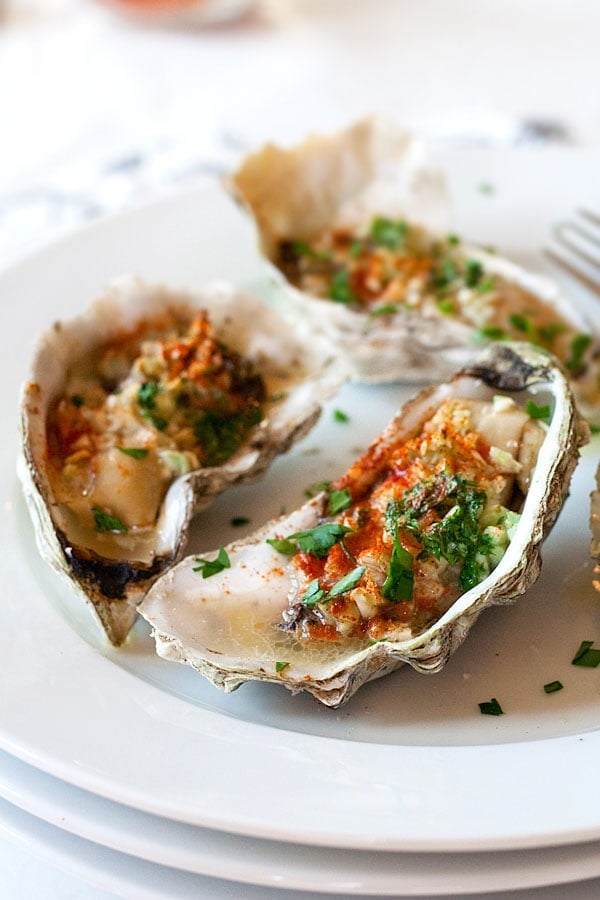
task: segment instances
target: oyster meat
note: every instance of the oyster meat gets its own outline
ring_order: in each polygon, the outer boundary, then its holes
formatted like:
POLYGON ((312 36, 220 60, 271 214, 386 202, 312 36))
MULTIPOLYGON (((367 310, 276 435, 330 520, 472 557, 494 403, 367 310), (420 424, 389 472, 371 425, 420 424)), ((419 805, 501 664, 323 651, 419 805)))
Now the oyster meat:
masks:
POLYGON ((254 535, 205 556, 186 558, 153 585, 139 609, 153 629, 158 654, 190 665, 227 692, 252 679, 281 683, 293 692, 308 691, 327 706, 339 706, 364 683, 408 663, 420 672, 438 672, 463 640, 481 611, 492 604, 511 603, 535 581, 540 571, 541 545, 564 502, 581 447, 590 431, 576 409, 568 382, 553 357, 529 344, 495 344, 482 358, 447 382, 424 390, 398 412, 386 429, 342 477, 291 514, 270 522, 254 535))
POLYGON ((136 606, 154 580, 182 555, 191 518, 229 486, 255 478, 315 424, 323 401, 336 392, 347 373, 324 341, 290 330, 288 324, 257 299, 218 282, 194 294, 171 291, 129 277, 114 283, 88 312, 68 322, 59 322, 39 339, 29 380, 23 387, 21 409, 22 451, 18 468, 42 555, 89 601, 112 643, 121 644, 136 618, 136 606))
POLYGON ((369 119, 337 134, 315 138, 289 150, 268 146, 247 158, 229 180, 230 188, 254 218, 260 246, 276 277, 282 305, 320 328, 347 357, 357 379, 368 382, 432 380, 446 377, 468 362, 491 340, 527 340, 552 352, 567 366, 582 406, 600 416, 600 341, 584 318, 564 299, 550 279, 528 272, 500 256, 464 242, 449 232, 446 195, 440 173, 429 163, 419 142, 380 120, 369 119))

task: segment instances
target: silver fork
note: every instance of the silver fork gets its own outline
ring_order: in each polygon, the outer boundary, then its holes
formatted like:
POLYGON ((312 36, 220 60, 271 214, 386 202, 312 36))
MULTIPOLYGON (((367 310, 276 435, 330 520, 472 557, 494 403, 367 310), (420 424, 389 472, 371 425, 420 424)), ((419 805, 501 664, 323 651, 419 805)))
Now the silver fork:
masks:
POLYGON ((575 210, 573 219, 563 221, 554 226, 552 235, 555 246, 544 248, 544 254, 557 265, 581 282, 588 289, 600 296, 600 215, 586 209, 575 210))

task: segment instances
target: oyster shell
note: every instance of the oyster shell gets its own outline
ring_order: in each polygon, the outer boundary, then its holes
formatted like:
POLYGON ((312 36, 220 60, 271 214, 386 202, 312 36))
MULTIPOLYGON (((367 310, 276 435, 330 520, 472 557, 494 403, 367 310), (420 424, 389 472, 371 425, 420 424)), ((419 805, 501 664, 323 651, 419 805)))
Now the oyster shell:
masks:
MULTIPOLYGON (((297 332, 291 335, 288 324, 257 299, 239 293, 224 283, 215 283, 196 293, 175 292, 127 277, 111 285, 86 313, 68 322, 59 322, 39 339, 34 355, 30 379, 23 387, 21 409, 22 452, 17 467, 34 525, 40 553, 91 605, 112 644, 121 644, 136 618, 136 606, 154 580, 182 555, 191 518, 227 487, 259 477, 277 455, 289 449, 318 420, 322 402, 336 391, 347 374, 324 341, 297 332), (118 346, 128 335, 143 336, 149 322, 155 328, 191 323, 203 311, 207 312, 219 349, 223 344, 252 371, 248 384, 260 382, 264 395, 261 421, 249 420, 247 428, 222 459, 218 437, 214 461, 196 460, 191 452, 172 453, 167 439, 158 434, 167 424, 141 411, 140 392, 135 397, 133 415, 127 406, 129 447, 110 447, 103 455, 102 435, 86 471, 82 489, 76 484, 76 498, 63 496, 63 485, 52 466, 53 452, 49 418, 71 375, 95 364, 88 362, 105 346, 118 346), (128 526, 113 504, 131 504, 135 495, 149 522, 144 528, 128 526), (159 454, 143 448, 166 446, 159 454)), ((119 366, 119 353, 108 352, 102 365, 119 366)), ((79 406, 84 398, 72 395, 59 402, 79 406)), ((123 389, 110 394, 107 403, 114 403, 123 389)))
MULTIPOLYGON (((220 556, 231 565, 208 579, 200 575, 204 562, 189 556, 156 582, 139 608, 142 615, 151 624, 159 656, 188 664, 228 693, 250 679, 281 683, 293 692, 307 691, 327 706, 338 707, 365 682, 385 675, 406 662, 422 673, 439 671, 467 634, 482 610, 491 605, 511 603, 535 581, 540 571, 542 542, 560 512, 581 447, 590 431, 577 412, 568 383, 554 358, 525 344, 495 345, 474 365, 458 373, 451 381, 422 391, 398 412, 381 436, 329 491, 319 494, 290 515, 271 522, 250 537, 221 549, 220 556), (309 531, 315 540, 315 529, 348 520, 328 514, 334 494, 347 489, 357 504, 362 497, 372 510, 376 487, 393 467, 390 459, 408 440, 421 441, 421 433, 444 402, 489 407, 495 410, 505 407, 521 416, 520 430, 537 409, 552 417, 547 428, 535 423, 534 454, 527 452, 525 437, 521 437, 523 469, 506 451, 492 447, 506 472, 520 472, 522 513, 506 550, 488 576, 459 594, 437 619, 408 631, 400 626, 380 638, 362 628, 339 629, 331 641, 325 633, 310 634, 311 617, 316 609, 320 626, 342 615, 328 612, 327 601, 341 594, 341 581, 324 598, 318 579, 308 583, 318 569, 307 575, 302 566, 318 565, 317 549, 298 544, 304 552, 288 557, 290 541, 309 531), (308 637, 301 627, 308 622, 308 637)), ((360 545, 348 545, 342 550, 354 562, 365 562, 341 580, 351 595, 362 575, 378 577, 370 561, 359 555, 360 545)), ((505 510, 498 523, 514 515, 505 510)), ((351 514, 361 520, 358 507, 351 514)))
POLYGON ((596 563, 594 573, 596 577, 593 582, 596 589, 600 592, 600 464, 596 474, 596 490, 592 491, 591 498, 590 525, 592 536, 590 547, 591 556, 595 559, 596 563))
POLYGON ((412 136, 379 119, 367 119, 342 132, 312 139, 288 150, 269 145, 245 159, 227 181, 230 189, 254 219, 260 246, 278 285, 280 307, 310 321, 346 354, 356 379, 367 382, 428 381, 445 378, 474 359, 489 339, 531 340, 559 357, 571 371, 580 403, 600 417, 600 339, 592 337, 591 325, 566 301, 553 282, 449 234, 448 202, 442 174, 428 160, 423 146, 412 136))

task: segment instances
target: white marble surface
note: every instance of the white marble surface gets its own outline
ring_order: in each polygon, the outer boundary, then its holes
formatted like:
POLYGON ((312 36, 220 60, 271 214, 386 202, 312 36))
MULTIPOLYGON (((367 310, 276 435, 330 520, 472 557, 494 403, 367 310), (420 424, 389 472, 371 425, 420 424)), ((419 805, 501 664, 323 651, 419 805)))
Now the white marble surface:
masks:
MULTIPOLYGON (((114 15, 98 0, 5 0, 0 32, 0 268, 93 217, 150 198, 170 186, 192 183, 203 174, 229 167, 241 151, 266 139, 293 140, 310 131, 330 129, 374 110, 392 114, 434 140, 457 145, 521 146, 538 140, 600 147, 600 5, 592 0, 452 0, 266 0, 237 22, 208 29, 184 30, 136 26, 114 15)), ((109 884, 79 870, 61 871, 59 858, 6 831, 0 833, 0 896, 9 900, 105 900, 114 893, 109 884)), ((296 892, 270 892, 197 878, 194 897, 307 898, 296 892)), ((600 896, 600 880, 571 886, 495 895, 499 900, 600 896)))

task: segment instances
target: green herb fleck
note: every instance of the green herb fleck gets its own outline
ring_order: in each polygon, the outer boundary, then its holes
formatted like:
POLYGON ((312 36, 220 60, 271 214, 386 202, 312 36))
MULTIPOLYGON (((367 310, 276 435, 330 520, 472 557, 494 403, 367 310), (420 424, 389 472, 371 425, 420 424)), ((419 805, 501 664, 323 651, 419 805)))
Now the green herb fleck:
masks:
POLYGON ((590 431, 592 435, 595 435, 600 434, 600 425, 590 424, 590 431))
POLYGON ((548 421, 550 421, 551 414, 551 410, 549 405, 538 406, 534 401, 528 399, 526 406, 526 413, 533 419, 548 421))
POLYGON ((494 289, 495 285, 495 280, 492 276, 487 278, 484 278, 478 283, 477 288, 477 292, 480 294, 485 294, 490 292, 494 289))
POLYGON ((475 340, 503 340, 507 338, 507 334, 503 329, 497 326, 485 326, 475 331, 475 340))
POLYGON ((155 413, 157 396, 162 393, 162 389, 156 382, 143 382, 138 390, 137 398, 138 404, 144 415, 158 431, 164 431, 168 423, 163 417, 155 413))
POLYGON ((313 608, 325 597, 325 591, 320 586, 318 579, 314 579, 308 586, 306 591, 301 601, 304 606, 308 608, 313 608))
POLYGON ((306 497, 312 498, 315 494, 325 490, 329 490, 331 483, 326 481, 322 481, 320 482, 316 482, 306 488, 304 492, 306 497))
POLYGON ((357 567, 348 573, 335 584, 328 593, 328 597, 331 598, 344 593, 356 587, 365 571, 366 571, 366 566, 362 565, 357 567))
POLYGON ((279 661, 275 662, 275 669, 276 673, 280 673, 287 668, 290 664, 289 662, 288 662, 279 661))
POLYGON ((572 661, 573 665, 584 667, 594 668, 600 665, 600 649, 592 649, 593 641, 583 641, 577 651, 572 661))
POLYGON ((410 226, 405 221, 396 221, 382 217, 377 217, 372 222, 369 235, 372 241, 376 244, 392 250, 398 250, 404 247, 410 226))
POLYGON ((487 195, 491 195, 495 192, 495 188, 491 183, 487 182, 479 182, 478 189, 481 194, 487 195))
POLYGON ((455 305, 453 299, 447 298, 439 301, 437 305, 439 310, 446 315, 455 313, 455 305))
POLYGON ((342 537, 353 529, 337 523, 324 523, 311 529, 301 531, 290 535, 288 540, 297 541, 298 545, 303 552, 311 553, 318 558, 324 558, 332 547, 342 539, 342 537))
POLYGON ((537 331, 531 318, 520 314, 514 314, 510 316, 510 323, 516 330, 525 334, 529 341, 535 343, 538 339, 537 331))
POLYGON ((363 249, 363 243, 357 239, 352 241, 349 248, 349 255, 351 259, 356 259, 362 253, 363 249))
POLYGON ((349 507, 352 501, 351 495, 348 489, 344 489, 340 490, 331 491, 329 498, 329 514, 333 516, 349 507))
POLYGON ((381 589, 382 594, 386 599, 396 602, 412 599, 414 582, 413 564, 414 560, 412 555, 404 549, 397 538, 395 537, 389 567, 385 581, 381 589))
POLYGON ((555 337, 562 333, 566 330, 566 325, 558 322, 551 322, 539 326, 538 333, 541 339, 550 344, 554 341, 555 337))
POLYGON ((356 305, 358 300, 350 284, 350 274, 348 270, 343 269, 335 273, 331 281, 329 292, 329 298, 336 302, 351 305, 356 305))
POLYGON ((335 422, 344 423, 349 422, 350 418, 348 414, 343 411, 339 409, 335 409, 333 412, 333 418, 335 422))
POLYGON ((544 689, 545 693, 549 694, 554 693, 563 689, 563 686, 561 682, 557 680, 544 684, 544 689))
POLYGON ((449 234, 446 239, 447 243, 452 246, 456 246, 460 244, 461 240, 459 236, 455 234, 449 234))
POLYGON ((244 411, 225 416, 209 411, 204 411, 197 415, 193 423, 194 434, 202 449, 204 465, 209 466, 219 465, 231 457, 243 441, 250 429, 261 421, 263 415, 259 405, 250 405, 244 411))
POLYGON ((376 317, 386 315, 392 315, 396 314, 399 310, 399 305, 394 303, 386 303, 372 309, 369 314, 370 317, 376 317))
POLYGON ((148 456, 149 450, 145 448, 134 448, 118 446, 117 449, 122 453, 133 458, 138 460, 146 458, 148 456))
POLYGON ((94 516, 96 531, 101 532, 126 533, 128 529, 121 519, 116 516, 107 513, 99 507, 95 506, 91 508, 94 516))
POLYGON ((482 714, 487 715, 499 716, 503 714, 503 711, 497 699, 492 697, 491 701, 481 702, 479 703, 479 707, 482 714))
POLYGON ((194 561, 199 564, 192 570, 195 572, 201 571, 203 578, 207 578, 219 573, 225 569, 230 568, 231 565, 229 557, 225 549, 221 547, 215 560, 208 560, 196 557, 194 561))
POLYGON ((468 259, 466 262, 466 266, 464 279, 467 287, 472 288, 477 286, 484 274, 484 269, 482 263, 475 259, 468 259))
POLYGON ((284 555, 292 556, 297 552, 298 546, 292 541, 288 539, 267 539, 266 542, 278 552, 284 555))
POLYGON ((570 352, 570 356, 565 365, 573 373, 580 372, 583 366, 583 358, 585 353, 592 341, 591 335, 582 333, 576 336, 571 343, 570 352))
POLYGON ((70 401, 75 407, 80 408, 85 404, 85 398, 81 395, 75 394, 71 396, 70 401))
POLYGON ((302 241, 294 241, 292 244, 292 252, 298 257, 304 256, 310 258, 321 260, 325 260, 331 258, 331 252, 327 250, 319 251, 316 250, 307 243, 302 241))

